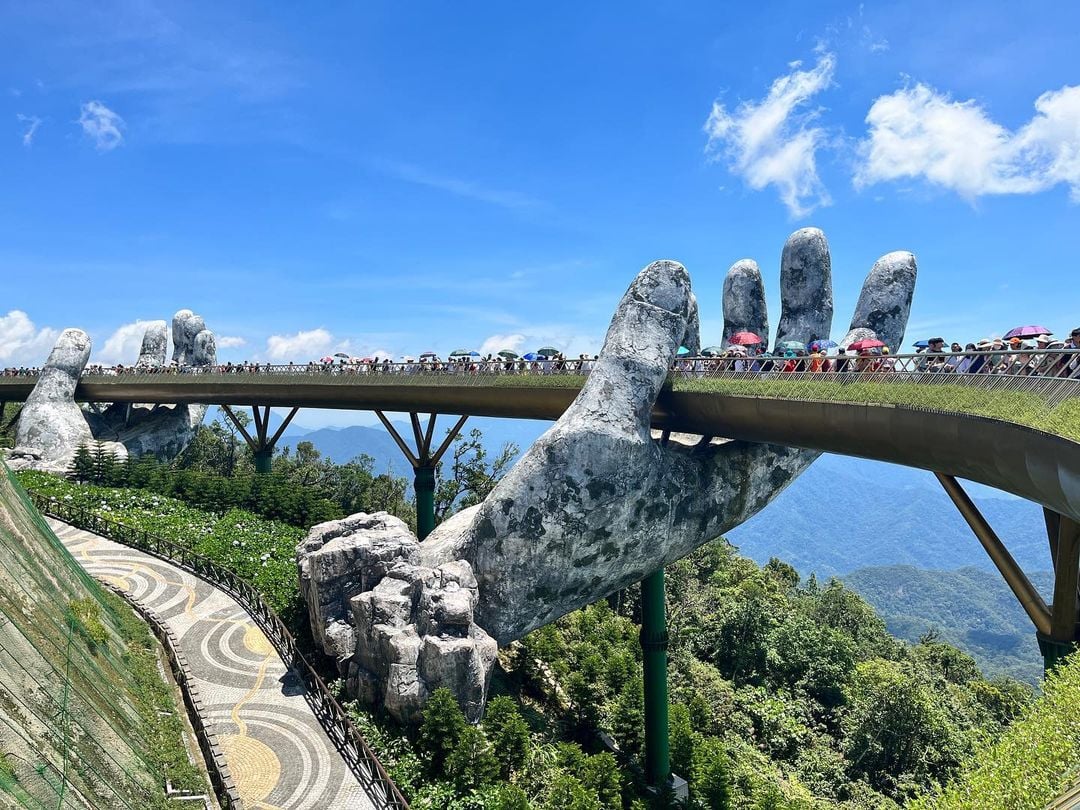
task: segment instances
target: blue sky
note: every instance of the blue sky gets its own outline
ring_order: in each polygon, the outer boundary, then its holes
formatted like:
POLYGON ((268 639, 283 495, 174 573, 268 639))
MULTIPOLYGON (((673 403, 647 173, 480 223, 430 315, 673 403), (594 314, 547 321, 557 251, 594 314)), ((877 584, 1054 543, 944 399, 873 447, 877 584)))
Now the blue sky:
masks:
POLYGON ((597 350, 615 303, 639 267, 657 258, 676 258, 689 268, 701 303, 706 342, 720 337, 722 278, 733 261, 750 256, 763 266, 776 324, 778 261, 785 236, 808 224, 824 229, 832 246, 838 334, 842 334, 864 275, 878 256, 900 248, 916 253, 921 271, 908 341, 933 333, 965 341, 1036 321, 1063 333, 1079 323, 1074 265, 1080 246, 1080 12, 1077 3, 929 3, 765 3, 325 4, 259 3, 128 2, 0 4, 0 365, 39 362, 62 327, 89 330, 101 362, 131 360, 142 333, 138 323, 191 307, 218 333, 223 359, 308 359, 326 352, 414 354, 429 349, 558 346, 572 352, 597 350))

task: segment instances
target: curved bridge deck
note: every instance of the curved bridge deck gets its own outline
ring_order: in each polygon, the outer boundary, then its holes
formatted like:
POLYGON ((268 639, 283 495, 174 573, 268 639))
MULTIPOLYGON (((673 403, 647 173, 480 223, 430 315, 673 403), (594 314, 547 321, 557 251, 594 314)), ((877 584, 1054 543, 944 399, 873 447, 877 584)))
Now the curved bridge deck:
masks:
POLYGON ((161 559, 50 518, 49 525, 86 571, 148 605, 174 632, 190 666, 202 700, 203 719, 209 732, 217 738, 245 808, 272 810, 279 808, 334 808, 366 810, 376 807, 334 746, 307 704, 302 683, 293 675, 249 614, 229 595, 197 577, 161 559))

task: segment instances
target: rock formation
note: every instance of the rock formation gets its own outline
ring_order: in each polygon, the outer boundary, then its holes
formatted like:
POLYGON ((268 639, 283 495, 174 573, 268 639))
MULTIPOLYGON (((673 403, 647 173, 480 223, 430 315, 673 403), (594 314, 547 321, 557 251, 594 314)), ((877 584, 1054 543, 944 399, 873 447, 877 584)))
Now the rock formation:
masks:
MULTIPOLYGON (((317 566, 337 572, 327 587, 304 586, 319 643, 337 655, 355 694, 385 705, 394 715, 407 720, 432 683, 456 684, 459 701, 475 717, 477 667, 486 659, 486 635, 504 645, 568 613, 629 585, 736 526, 763 508, 817 457, 817 453, 785 447, 719 440, 690 444, 656 441, 650 430, 650 412, 680 345, 698 347, 696 307, 685 268, 673 261, 657 261, 641 271, 620 302, 587 382, 564 416, 528 450, 482 504, 463 511, 440 525, 423 543, 395 532, 396 563, 379 554, 382 579, 371 585, 371 573, 349 573, 355 552, 321 542, 315 533, 297 549, 301 574, 314 580, 312 554, 330 555, 317 566), (453 650, 434 671, 426 654, 432 627, 423 594, 445 588, 446 580, 469 592, 469 632, 459 623, 453 650), (475 586, 436 575, 449 564, 475 578, 475 586), (444 670, 450 664, 464 668, 455 675, 444 670)), ((807 228, 792 235, 782 254, 780 340, 807 341, 828 336, 833 312, 830 257, 823 233, 807 228)), ((901 344, 915 281, 914 256, 892 253, 876 264, 863 289, 852 327, 873 329, 890 346, 901 344)), ((734 266, 724 287, 725 334, 744 330, 767 335, 764 291, 751 262, 734 266)), ((351 528, 321 529, 350 538, 347 548, 360 548, 376 527, 363 515, 350 518, 351 528)))
MULTIPOLYGON (((207 409, 205 405, 175 406, 142 406, 117 403, 99 410, 81 408, 74 400, 74 391, 90 357, 91 343, 85 332, 68 328, 62 333, 43 368, 38 382, 22 409, 16 429, 16 449, 7 454, 12 467, 64 471, 68 469, 78 447, 97 441, 105 442, 105 449, 120 458, 132 455, 152 454, 165 459, 177 456, 190 442, 207 409)), ((203 319, 188 310, 181 310, 173 317, 174 355, 189 365, 202 366, 216 364, 216 346, 213 334, 206 329, 203 319)), ((144 335, 137 365, 142 370, 165 365, 167 334, 164 320, 149 323, 144 335)))
POLYGON ((337 659, 349 693, 361 696, 368 705, 383 706, 394 716, 407 721, 414 718, 430 693, 444 685, 457 694, 469 719, 478 720, 483 710, 487 687, 498 646, 473 620, 478 597, 477 582, 468 563, 457 561, 431 568, 420 565, 419 542, 400 519, 381 511, 372 515, 362 514, 314 526, 298 549, 301 592, 309 606, 313 634, 324 651, 337 659))

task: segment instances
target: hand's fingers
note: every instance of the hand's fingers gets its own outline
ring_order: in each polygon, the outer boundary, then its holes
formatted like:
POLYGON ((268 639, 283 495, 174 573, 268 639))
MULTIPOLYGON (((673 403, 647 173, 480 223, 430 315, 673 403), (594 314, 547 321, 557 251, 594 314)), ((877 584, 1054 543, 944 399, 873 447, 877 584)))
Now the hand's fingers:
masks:
MULTIPOLYGON (((881 257, 874 265, 866 279, 852 319, 849 333, 842 345, 846 345, 860 336, 859 330, 871 330, 878 339, 884 342, 895 352, 902 344, 908 319, 917 276, 917 267, 914 255, 905 251, 896 251, 881 257)), ((863 332, 861 336, 869 337, 869 333, 863 332)))
POLYGON ((792 339, 802 343, 829 338, 833 313, 833 296, 831 274, 831 261, 827 241, 823 233, 815 228, 804 228, 791 235, 784 246, 781 262, 781 281, 782 313, 777 335, 777 343, 792 339))
POLYGON ((769 336, 769 329, 764 285, 758 264, 751 259, 742 259, 734 264, 728 271, 723 287, 723 310, 724 318, 723 341, 725 345, 735 333, 744 331, 753 333, 767 343, 769 336))
POLYGON ((213 333, 210 330, 204 329, 195 336, 194 343, 190 360, 191 364, 197 366, 216 365, 216 341, 213 333))
POLYGON ((69 328, 63 331, 54 346, 43 368, 34 391, 35 397, 41 389, 44 398, 51 402, 66 401, 73 401, 74 393, 83 370, 90 356, 91 344, 89 336, 80 329, 69 328))
POLYGON ((192 362, 192 354, 196 335, 205 329, 205 323, 201 317, 195 314, 190 310, 185 309, 179 311, 174 315, 172 323, 173 345, 174 343, 173 361, 182 364, 186 364, 192 362))
POLYGON ((699 309, 697 300, 695 295, 691 292, 689 298, 688 316, 687 321, 686 332, 680 344, 687 348, 692 356, 697 356, 701 351, 700 328, 699 309))
POLYGON ((689 274, 678 262, 664 260, 652 263, 639 273, 620 302, 608 330, 602 350, 579 396, 560 420, 561 424, 584 419, 597 429, 648 438, 651 409, 665 381, 680 344, 686 336, 690 318, 691 296, 689 274))
POLYGON ((166 356, 168 339, 166 321, 154 321, 147 328, 144 335, 137 365, 141 367, 159 367, 164 365, 166 356))

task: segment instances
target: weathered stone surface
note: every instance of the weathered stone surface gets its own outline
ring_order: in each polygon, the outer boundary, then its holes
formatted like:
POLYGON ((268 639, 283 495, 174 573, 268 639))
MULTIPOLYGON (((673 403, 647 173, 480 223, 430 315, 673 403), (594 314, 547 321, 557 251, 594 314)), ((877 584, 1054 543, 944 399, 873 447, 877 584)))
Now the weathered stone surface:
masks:
POLYGON ((831 260, 827 241, 823 232, 815 228, 804 228, 791 235, 785 243, 781 260, 781 280, 782 312, 777 333, 777 343, 793 339, 803 343, 829 338, 833 314, 833 295, 831 273, 831 260))
POLYGON ((769 336, 769 329, 764 285, 758 264, 750 259, 742 259, 732 265, 725 278, 723 289, 723 313, 724 319, 723 342, 725 347, 734 334, 743 331, 751 332, 767 343, 769 336))
POLYGON ((470 718, 479 720, 498 646, 474 621, 474 609, 478 599, 476 579, 467 561, 451 561, 435 568, 417 565, 419 544, 401 521, 385 513, 361 514, 315 526, 297 549, 302 592, 309 607, 314 636, 325 652, 336 657, 351 694, 372 696, 372 701, 406 723, 416 717, 428 695, 441 686, 449 686, 460 698, 463 709, 470 718))
POLYGON ((151 322, 145 331, 137 366, 144 368, 153 367, 160 367, 165 364, 167 351, 168 337, 165 320, 151 322))
MULTIPOLYGON (((81 408, 73 400, 74 389, 90 355, 90 340, 81 330, 65 330, 43 368, 42 375, 21 414, 17 428, 28 441, 22 443, 41 451, 37 459, 25 455, 15 462, 17 466, 60 471, 67 469, 79 445, 102 440, 116 456, 152 454, 164 460, 174 458, 190 443, 207 410, 206 405, 162 406, 116 403, 104 408, 100 406, 81 408)), ((182 309, 173 320, 173 335, 179 339, 173 355, 192 365, 211 365, 217 363, 214 335, 206 329, 202 318, 182 309)), ((137 366, 143 369, 165 365, 167 334, 165 321, 153 321, 145 330, 137 366)))
MULTIPOLYGON (((484 502, 446 521, 369 592, 353 593, 359 659, 393 694, 383 691, 383 703, 405 718, 438 684, 451 687, 470 716, 476 716, 483 704, 482 684, 496 650, 492 638, 502 645, 646 576, 741 523, 763 508, 818 456, 815 452, 744 442, 660 442, 650 431, 650 412, 680 345, 696 339, 696 318, 688 273, 678 262, 659 261, 641 271, 620 302, 585 387, 559 421, 529 449, 484 502), (421 643, 415 663, 418 682, 409 669, 400 670, 392 640, 412 632, 421 643), (403 585, 386 586, 388 577, 411 583, 412 616, 402 629, 403 585)), ((812 228, 793 234, 782 256, 782 338, 804 342, 829 336, 832 310, 831 264, 824 235, 812 228)), ((915 280, 915 263, 890 256, 880 261, 867 279, 854 326, 874 330, 890 345, 901 339, 915 280)), ((750 263, 740 263, 726 282, 724 311, 733 330, 766 331, 767 317, 759 275, 750 263)), ((326 614, 331 608, 308 596, 310 610, 326 614)))
POLYGON ((871 330, 895 352, 901 347, 910 311, 917 273, 916 259, 911 252, 897 251, 885 255, 875 262, 862 289, 849 330, 867 328, 871 330))
POLYGON ((81 373, 90 355, 91 342, 87 333, 77 329, 66 329, 59 337, 43 368, 38 382, 23 406, 16 429, 15 445, 38 450, 40 468, 56 471, 67 470, 79 445, 89 445, 94 439, 73 396, 81 373))

